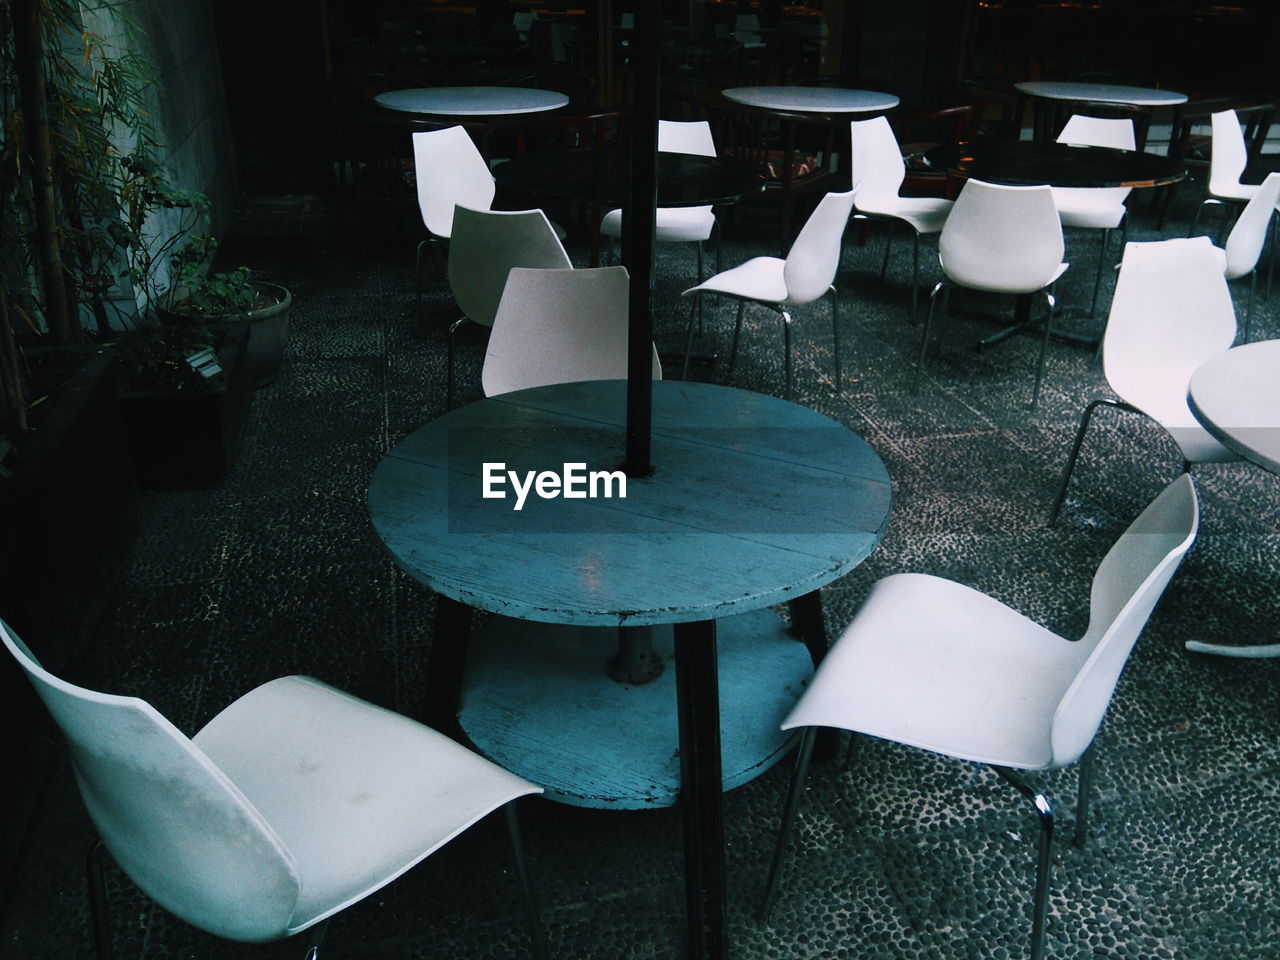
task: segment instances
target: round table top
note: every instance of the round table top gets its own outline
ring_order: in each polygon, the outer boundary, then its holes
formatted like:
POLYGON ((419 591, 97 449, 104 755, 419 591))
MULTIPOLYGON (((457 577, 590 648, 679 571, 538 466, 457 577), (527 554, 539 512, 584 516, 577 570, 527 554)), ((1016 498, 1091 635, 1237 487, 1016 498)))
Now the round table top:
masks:
POLYGON ((626 480, 626 497, 541 498, 532 487, 519 511, 511 482, 500 486, 503 498, 481 496, 485 471, 514 471, 524 481, 527 471, 560 473, 568 463, 589 471, 615 471, 624 458, 626 381, 594 381, 547 386, 491 397, 453 411, 407 435, 377 466, 368 492, 372 526, 404 571, 437 592, 471 606, 521 619, 588 626, 640 626, 714 619, 769 606, 812 592, 856 567, 880 541, 887 525, 892 496, 889 475, 877 454, 855 433, 815 411, 771 396, 699 382, 653 382, 653 476, 626 480))
POLYGON ((1048 185, 1062 187, 1151 187, 1176 182, 1186 177, 1186 166, 1168 158, 1147 153, 1103 147, 1021 140, 976 139, 972 141, 940 145, 927 151, 923 157, 930 166, 961 178, 1016 185, 1048 185))
POLYGON ((755 86, 730 88, 720 91, 725 98, 745 105, 780 111, 826 113, 860 113, 889 111, 899 105, 899 98, 891 94, 865 90, 816 86, 755 86))
MULTIPOLYGON (((623 149, 576 149, 527 156, 506 161, 494 167, 493 175, 501 185, 518 191, 572 199, 594 204, 614 206, 628 203, 630 190, 631 151, 623 149)), ((732 202, 764 190, 766 183, 757 170, 743 164, 717 158, 663 152, 658 154, 657 203, 664 207, 692 206, 732 202)))
POLYGON ((1188 98, 1186 94, 1169 90, 1105 83, 1061 81, 1030 81, 1014 84, 1017 90, 1032 96, 1054 99, 1128 104, 1140 106, 1175 106, 1185 103, 1188 98))
POLYGON ((565 106, 570 100, 565 94, 533 88, 498 86, 446 86, 395 90, 375 95, 375 103, 387 109, 403 112, 445 116, 498 116, 544 112, 565 106))
POLYGON ((1189 381, 1188 403, 1192 411, 1210 433, 1225 446, 1244 458, 1273 472, 1280 473, 1280 340, 1268 340, 1237 346, 1210 359, 1197 368, 1189 381))

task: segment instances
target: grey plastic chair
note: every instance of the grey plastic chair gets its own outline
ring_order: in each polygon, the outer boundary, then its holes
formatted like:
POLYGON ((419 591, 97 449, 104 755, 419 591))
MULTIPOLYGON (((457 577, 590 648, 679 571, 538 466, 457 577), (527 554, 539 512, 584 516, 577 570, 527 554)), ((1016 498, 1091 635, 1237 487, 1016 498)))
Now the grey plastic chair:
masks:
POLYGON ((572 264, 546 215, 541 210, 509 211, 480 210, 459 206, 454 210, 453 235, 449 248, 448 277, 451 289, 463 316, 450 327, 448 342, 446 404, 451 410, 454 396, 454 336, 459 326, 468 321, 484 327, 493 327, 510 270, 515 267, 571 269, 572 264))

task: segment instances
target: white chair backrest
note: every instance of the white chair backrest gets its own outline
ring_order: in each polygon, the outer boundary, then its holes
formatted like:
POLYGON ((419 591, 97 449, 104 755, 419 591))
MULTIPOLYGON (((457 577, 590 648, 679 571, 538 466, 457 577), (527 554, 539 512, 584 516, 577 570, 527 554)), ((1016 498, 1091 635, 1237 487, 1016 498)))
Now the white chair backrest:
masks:
POLYGON ((548 219, 541 210, 511 211, 493 211, 460 206, 455 209, 453 235, 449 247, 447 275, 455 299, 463 314, 478 324, 491 326, 499 306, 509 271, 514 267, 557 268, 570 269, 572 264, 548 219))
POLYGON ((492 203, 497 188, 487 164, 463 126, 453 126, 439 130, 414 132, 412 136, 414 150, 416 187, 420 211, 424 225, 435 236, 449 238, 452 234, 452 224, 455 205, 461 205, 477 209, 487 209, 492 203))
POLYGON ((1234 311, 1220 259, 1207 236, 1126 244, 1103 340, 1103 371, 1109 385, 1123 399, 1143 409, 1167 406, 1158 399, 1172 392, 1184 396, 1191 374, 1201 362, 1231 346, 1237 332, 1234 311))
POLYGON ((1247 164, 1247 148, 1237 114, 1233 109, 1211 114, 1211 139, 1209 180, 1208 191, 1211 195, 1228 193, 1239 184, 1247 164))
POLYGON ((125 873, 153 900, 183 920, 210 933, 239 941, 263 941, 285 936, 299 898, 300 880, 297 863, 273 830, 233 784, 192 742, 146 702, 133 697, 106 695, 75 686, 50 674, 2 621, 0 638, 23 669, 64 735, 84 803, 102 841, 125 873))
POLYGON ((1164 590, 1194 540, 1198 525, 1198 501, 1190 474, 1183 474, 1156 497, 1109 550, 1093 579, 1089 628, 1080 642, 1081 667, 1060 700, 1053 719, 1051 738, 1054 767, 1076 761, 1092 741, 1104 716, 1120 674, 1137 639, 1164 590))
POLYGON ((1126 118, 1103 118, 1074 114, 1068 120, 1057 138, 1058 143, 1107 147, 1132 151, 1137 149, 1133 120, 1126 118))
POLYGON ((850 158, 851 178, 864 202, 882 198, 897 198, 907 171, 897 139, 886 117, 880 116, 868 120, 850 122, 851 139, 850 158))
POLYGON ((787 293, 787 303, 796 304, 808 303, 821 297, 833 284, 840 262, 843 233, 853 207, 856 189, 842 193, 828 192, 819 203, 795 239, 785 261, 783 274, 787 293))
MULTIPOLYGON (((624 266, 582 269, 531 269, 516 267, 510 271, 487 348, 481 379, 486 397, 543 385, 587 380, 626 379, 628 358, 628 304, 629 276, 624 266)), ((652 358, 653 379, 661 379, 661 365, 655 348, 652 358)))
POLYGON ((1266 178, 1258 191, 1241 212, 1225 243, 1226 265, 1226 277, 1231 280, 1245 275, 1253 270, 1256 266, 1266 239, 1267 231, 1280 199, 1280 172, 1271 172, 1266 178))
POLYGON ((1050 186, 1011 186, 970 179, 963 186, 939 237, 939 257, 943 270, 954 281, 966 287, 1014 293, 1029 293, 1042 289, 1052 280, 1062 261, 1064 242, 1058 213, 1050 186))
POLYGON ((739 14, 735 16, 734 37, 739 43, 758 43, 760 39, 760 32, 761 26, 758 16, 754 14, 739 14))
POLYGON ((709 157, 716 157, 716 150, 709 122, 704 120, 696 121, 684 121, 658 120, 658 149, 663 152, 688 154, 709 157))

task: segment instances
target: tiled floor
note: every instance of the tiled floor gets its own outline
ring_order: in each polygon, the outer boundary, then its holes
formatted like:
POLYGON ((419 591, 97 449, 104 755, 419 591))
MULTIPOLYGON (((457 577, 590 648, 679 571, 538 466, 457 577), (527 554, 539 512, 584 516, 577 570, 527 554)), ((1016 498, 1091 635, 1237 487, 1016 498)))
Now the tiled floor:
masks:
MULTIPOLYGON (((445 284, 429 279, 425 323, 415 320, 411 230, 399 237, 335 217, 329 201, 290 196, 254 202, 223 254, 291 287, 295 300, 287 362, 278 382, 257 392, 239 463, 221 486, 144 495, 142 535, 117 603, 71 678, 106 691, 143 696, 189 733, 254 684, 288 673, 306 672, 409 715, 421 715, 434 599, 388 560, 370 527, 364 498, 373 466, 404 434, 443 411, 445 332, 455 313, 445 284)), ((1051 957, 1228 959, 1279 957, 1280 662, 1210 658, 1183 651, 1188 638, 1241 642, 1275 636, 1280 622, 1280 478, 1240 464, 1196 469, 1203 510, 1200 538, 1139 642, 1100 737, 1092 844, 1057 846, 1049 933, 1051 957)), ((846 623, 875 578, 903 569, 948 575, 991 593, 1067 636, 1083 630, 1091 571, 1113 538, 1179 468, 1172 442, 1141 419, 1104 415, 1088 443, 1060 523, 1047 529, 1045 517, 1083 404, 1106 389, 1092 350, 1054 342, 1039 410, 1027 410, 1037 338, 1023 336, 978 354, 970 346, 988 327, 975 319, 953 319, 918 397, 907 389, 920 330, 907 322, 909 251, 902 242, 883 284, 877 276, 883 234, 875 230, 862 246, 856 225, 848 233, 839 279, 846 333, 844 392, 832 392, 829 319, 821 306, 796 310, 796 399, 848 424, 881 454, 895 483, 891 529, 869 561, 823 592, 831 631, 846 623)), ((1035 826, 1022 802, 989 771, 883 742, 865 742, 849 768, 820 763, 812 775, 781 896, 769 923, 755 916, 788 772, 783 765, 725 796, 733 957, 999 958, 1025 955, 1035 826)), ((522 808, 526 839, 553 954, 561 958, 677 958, 683 953, 680 821, 674 809, 636 813, 583 811, 534 800, 522 808)), ((475 828, 398 882, 341 915, 330 929, 329 957, 525 957, 529 951, 498 824, 475 828)), ((64 758, 57 761, 11 895, 0 914, 0 955, 17 958, 69 958, 91 954, 80 868, 92 833, 64 758)), ((302 944, 234 945, 193 930, 149 904, 114 867, 108 875, 118 957, 299 957, 302 944)), ((781 392, 781 334, 770 314, 750 315, 737 371, 699 365, 693 375, 769 392, 781 392)), ((686 309, 676 299, 693 270, 690 251, 661 250, 655 299, 658 343, 664 353, 679 346, 686 309)), ((725 264, 770 251, 775 234, 764 211, 740 215, 726 232, 725 264)), ((1058 291, 1066 305, 1088 302, 1097 236, 1069 234, 1071 270, 1058 291)), ((1068 770, 1043 779, 1070 830, 1076 777, 1068 770)), ((462 339, 460 381, 465 397, 478 397, 479 340, 462 339)), ((713 313, 700 348, 726 354, 731 311, 713 313)), ((1280 298, 1256 304, 1255 337, 1280 336, 1280 298)), ((1138 200, 1131 238, 1155 238, 1151 208, 1138 200)), ((1195 188, 1184 187, 1173 225, 1184 230, 1195 188)), ((971 296, 968 309, 1007 311, 1007 303, 971 296)), ((584 266, 586 249, 576 238, 570 253, 584 266)))

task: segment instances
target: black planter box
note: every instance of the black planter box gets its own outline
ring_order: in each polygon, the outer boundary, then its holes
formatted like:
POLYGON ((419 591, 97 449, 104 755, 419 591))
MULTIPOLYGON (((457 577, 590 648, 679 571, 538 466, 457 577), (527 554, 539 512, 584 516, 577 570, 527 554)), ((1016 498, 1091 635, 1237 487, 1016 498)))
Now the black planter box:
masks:
POLYGON ((247 348, 250 331, 246 325, 227 330, 217 355, 223 372, 221 386, 210 391, 141 391, 121 389, 120 398, 138 483, 148 489, 197 485, 220 479, 234 463, 248 415, 253 391, 247 348))
MULTIPOLYGON (((61 676, 84 651, 126 567, 138 528, 138 493, 111 371, 115 353, 85 351, 86 361, 52 403, 43 422, 19 454, 6 463, 13 475, 0 481, 0 614, 50 671, 61 676)), ((0 801, 0 881, 6 889, 50 760, 51 727, 20 667, 7 653, 0 656, 0 703, 5 704, 8 735, 0 741, 0 763, 7 785, 0 801)))

